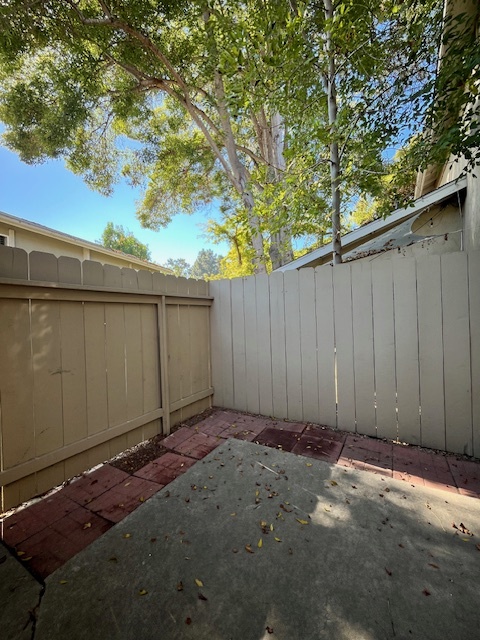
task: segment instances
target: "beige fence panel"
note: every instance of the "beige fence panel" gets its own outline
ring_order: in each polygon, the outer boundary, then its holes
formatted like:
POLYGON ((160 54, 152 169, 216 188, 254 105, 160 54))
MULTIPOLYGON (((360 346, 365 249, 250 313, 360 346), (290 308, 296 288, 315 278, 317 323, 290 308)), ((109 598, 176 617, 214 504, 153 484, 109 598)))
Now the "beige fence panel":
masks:
POLYGON ((463 453, 480 455, 480 253, 454 253, 441 256, 430 255, 419 258, 396 257, 390 261, 373 259, 332 266, 212 283, 215 300, 212 321, 213 372, 216 403, 246 411, 256 411, 281 418, 310 421, 371 435, 463 453))
POLYGON ((417 260, 417 286, 420 392, 422 443, 426 446, 445 450, 446 443, 445 436, 444 372, 441 281, 440 256, 428 256, 417 260))
POLYGON ((0 247, 0 345, 3 361, 0 370, 0 483, 2 487, 2 509, 7 508, 46 490, 163 430, 167 433, 171 425, 210 406, 212 392, 210 360, 210 329, 208 283, 200 282, 106 265, 36 252, 29 253, 7 247, 0 247))
POLYGON ((260 409, 259 394, 259 368, 258 363, 259 357, 258 350, 257 327, 256 290, 256 277, 244 278, 244 288, 243 293, 245 301, 244 307, 245 337, 246 396, 246 401, 247 411, 258 414, 260 409))
POLYGON ((398 416, 398 436, 401 441, 417 444, 421 444, 419 361, 418 320, 416 268, 416 263, 414 259, 407 258, 393 261, 394 301, 395 335, 396 370, 396 381, 398 416))
POLYGON ((480 288, 479 284, 480 280, 480 252, 472 252, 468 254, 468 266, 469 302, 470 324, 471 356, 472 388, 472 427, 473 455, 480 458, 480 288))
POLYGON ((352 288, 353 328, 356 423, 356 429, 361 433, 376 436, 375 383, 373 324, 373 308, 371 262, 360 261, 351 263, 352 288))
POLYGON ((446 449, 473 455, 472 431, 472 411, 469 315, 467 253, 452 253, 441 256, 442 294, 445 394, 445 417, 446 449), (458 284, 464 282, 464 287, 458 284))
POLYGON ((336 265, 333 271, 334 297, 335 342, 336 350, 337 409, 337 424, 340 429, 355 430, 355 391, 353 333, 352 324, 353 320, 352 314, 351 270, 349 264, 336 265))
POLYGON ((336 368, 335 345, 334 310, 332 268, 324 269, 320 268, 315 268, 315 283, 316 289, 315 296, 317 358, 317 365, 319 404, 319 414, 322 424, 332 427, 336 427, 336 368))

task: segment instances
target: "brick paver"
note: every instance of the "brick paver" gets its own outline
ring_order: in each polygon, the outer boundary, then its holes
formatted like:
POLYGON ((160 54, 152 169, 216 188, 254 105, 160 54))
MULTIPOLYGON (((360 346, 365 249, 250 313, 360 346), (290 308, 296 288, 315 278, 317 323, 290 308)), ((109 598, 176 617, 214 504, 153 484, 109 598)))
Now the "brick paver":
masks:
POLYGON ((334 430, 328 427, 279 420, 219 409, 193 427, 182 427, 164 439, 162 443, 168 451, 133 474, 128 474, 108 464, 72 480, 64 486, 30 505, 16 510, 0 522, 0 534, 5 543, 17 552, 19 559, 40 577, 45 577, 52 572, 201 459, 227 438, 247 440, 278 449, 344 466, 375 473, 405 481, 414 486, 420 485, 480 498, 480 463, 411 446, 402 445, 334 430))

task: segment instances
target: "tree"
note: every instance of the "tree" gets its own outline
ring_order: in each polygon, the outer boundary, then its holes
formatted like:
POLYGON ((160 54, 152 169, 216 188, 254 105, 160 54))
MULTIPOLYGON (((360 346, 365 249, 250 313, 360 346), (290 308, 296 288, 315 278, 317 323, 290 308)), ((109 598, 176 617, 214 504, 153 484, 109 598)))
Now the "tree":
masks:
POLYGON ((132 255, 144 260, 150 260, 151 258, 150 252, 148 246, 136 239, 132 232, 126 230, 120 225, 116 225, 112 222, 108 222, 102 234, 101 240, 99 241, 104 247, 115 250, 121 251, 124 253, 132 255))
POLYGON ((190 277, 191 266, 184 258, 179 258, 175 259, 169 258, 163 266, 172 270, 175 276, 180 277, 190 277))
POLYGON ((220 261, 222 257, 216 254, 210 249, 201 249, 199 252, 190 272, 191 277, 199 279, 208 279, 209 277, 218 275, 220 268, 220 261))

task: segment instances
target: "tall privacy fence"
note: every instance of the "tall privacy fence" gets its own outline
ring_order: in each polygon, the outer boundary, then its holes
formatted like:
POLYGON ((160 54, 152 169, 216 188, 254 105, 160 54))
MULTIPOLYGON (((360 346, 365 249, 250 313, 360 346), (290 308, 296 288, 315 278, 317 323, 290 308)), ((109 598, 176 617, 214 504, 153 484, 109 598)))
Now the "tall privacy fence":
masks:
POLYGON ((160 432, 169 433, 170 426, 197 413, 210 406, 212 392, 210 365, 210 299, 206 282, 123 268, 36 252, 27 254, 23 250, 0 246, 0 484, 2 488, 2 508, 6 509, 50 488, 79 473, 160 432))
POLYGON ((347 430, 480 457, 480 252, 461 252, 435 256, 350 262, 333 268, 329 266, 209 283, 214 301, 212 312, 212 363, 215 404, 241 410, 295 420, 310 421, 347 430))

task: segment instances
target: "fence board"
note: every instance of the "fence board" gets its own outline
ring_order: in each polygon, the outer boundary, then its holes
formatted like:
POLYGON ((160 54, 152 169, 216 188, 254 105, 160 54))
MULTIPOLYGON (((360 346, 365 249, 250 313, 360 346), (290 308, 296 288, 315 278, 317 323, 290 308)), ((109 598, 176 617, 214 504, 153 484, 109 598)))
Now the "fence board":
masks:
POLYGON ((356 426, 357 431, 363 434, 377 436, 375 402, 375 383, 374 360, 372 280, 371 265, 370 261, 360 261, 351 263, 353 319, 354 367, 355 385, 355 404, 356 426))
MULTIPOLYGON (((233 365, 233 334, 231 288, 231 282, 227 280, 218 283, 218 286, 220 306, 217 314, 220 318, 220 335, 214 340, 219 342, 220 346, 222 361, 222 366, 221 370, 217 372, 213 387, 219 386, 222 390, 222 402, 219 406, 234 407, 234 390, 235 386, 234 382, 233 365)), ((212 332, 212 339, 215 337, 212 332)))
POLYGON ((254 413, 258 414, 260 409, 259 392, 258 355, 257 324, 257 312, 255 304, 256 296, 256 280, 254 276, 244 278, 244 304, 245 332, 246 388, 246 407, 248 412, 254 413))
POLYGON ((127 418, 126 394, 125 355, 125 329, 124 306, 119 304, 108 304, 105 308, 105 345, 107 378, 108 422, 109 426, 114 426, 123 423, 127 418))
POLYGON ((233 408, 243 410, 247 407, 246 352, 244 311, 243 278, 236 278, 231 281, 232 311, 232 342, 233 364, 234 395, 233 408))
POLYGON ((285 323, 285 307, 284 278, 283 273, 279 272, 271 275, 269 279, 270 287, 271 340, 272 347, 272 379, 273 401, 273 415, 279 417, 287 417, 288 413, 287 398, 286 352, 285 323))
POLYGON ((336 359, 337 401, 338 403, 337 412, 338 428, 355 431, 355 391, 353 349, 351 275, 349 264, 341 264, 333 267, 334 305, 335 331, 336 359))
POLYGON ((87 405, 85 355, 85 338, 83 304, 74 302, 65 302, 60 305, 61 335, 61 355, 63 410, 63 421, 64 445, 86 438, 88 434, 87 417, 87 405))
POLYGON ((445 412, 446 448, 451 451, 472 455, 472 419, 469 318, 468 287, 468 272, 467 255, 461 252, 442 255, 441 260, 443 327, 445 391, 445 412))
MULTIPOLYGON (((181 383, 181 399, 189 397, 192 393, 191 372, 191 352, 192 328, 190 322, 190 308, 178 305, 179 328, 180 336, 178 342, 180 357, 180 366, 179 375, 181 383)), ((179 278, 179 287, 188 288, 188 281, 184 278, 179 278)))
MULTIPOLYGON (((125 334, 126 383, 126 389, 127 419, 131 419, 139 416, 145 413, 143 399, 144 395, 143 384, 143 377, 142 336, 141 309, 140 305, 128 304, 124 306, 125 334)), ((126 441, 131 442, 130 435, 126 441)), ((153 345, 150 345, 146 348, 151 349, 153 345)))
POLYGON ((21 301, 3 300, 0 306, 0 352, 2 356, 2 363, 0 367, 1 413, 0 432, 2 447, 0 462, 1 470, 5 469, 33 458, 35 454, 35 445, 33 423, 33 373, 31 357, 29 303, 21 301))
POLYGON ((332 270, 330 266, 315 268, 315 281, 316 291, 315 300, 317 344, 318 395, 319 399, 319 421, 326 426, 336 427, 337 423, 335 351, 334 311, 332 270))
POLYGON ((152 305, 141 305, 140 309, 141 323, 142 353, 143 371, 142 375, 143 379, 143 404, 145 412, 153 411, 161 406, 160 392, 159 351, 159 338, 157 328, 157 316, 155 307, 152 305))
POLYGON ((397 425, 396 398, 395 342, 394 311, 392 265, 390 261, 372 260, 372 272, 374 350, 375 356, 374 361, 375 371, 377 437, 396 439, 398 434, 397 425))
POLYGON ((301 367, 301 382, 303 413, 303 420, 314 422, 319 422, 318 389, 317 358, 317 337, 315 309, 315 272, 311 268, 299 270, 299 299, 301 367))
POLYGON ((169 392, 170 404, 182 398, 182 353, 179 347, 182 339, 180 330, 179 305, 170 305, 166 307, 167 325, 167 338, 169 381, 169 392))
POLYGON ((285 299, 285 324, 287 380, 287 402, 288 412, 287 417, 291 420, 303 420, 302 393, 302 365, 300 345, 300 318, 299 285, 299 274, 297 270, 287 271, 284 275, 285 299))
POLYGON ((273 416, 272 373, 272 359, 270 325, 271 321, 270 312, 270 303, 269 280, 268 276, 264 274, 256 277, 255 299, 257 331, 258 363, 259 401, 259 411, 262 415, 273 416))
POLYGON ((422 446, 444 449, 446 444, 445 435, 445 428, 443 358, 442 313, 440 260, 440 256, 430 256, 417 260, 417 293, 418 315, 419 355, 421 419, 422 446))
POLYGON ((85 303, 84 308, 84 315, 86 364, 87 412, 88 436, 108 428, 107 387, 105 341, 105 306, 100 303, 85 303))
POLYGON ((396 372, 398 419, 398 435, 400 440, 414 444, 421 444, 420 413, 419 376, 418 326, 416 263, 412 257, 393 261, 394 297, 396 372))
POLYGON ((472 407, 472 427, 473 455, 480 458, 480 350, 480 252, 469 252, 468 259, 469 304, 470 320, 471 360, 472 407))
POLYGON ((209 309, 206 307, 197 307, 193 306, 189 308, 190 310, 190 324, 191 338, 190 342, 191 346, 190 359, 191 387, 191 394, 195 394, 205 389, 210 387, 209 374, 209 369, 206 365, 209 360, 210 343, 209 326, 209 309))
POLYGON ((224 384, 223 379, 224 375, 224 371, 227 367, 226 360, 226 356, 230 346, 228 340, 224 341, 221 334, 222 330, 222 324, 226 324, 226 320, 222 316, 222 293, 225 289, 224 286, 225 281, 212 281, 211 286, 211 294, 214 299, 211 315, 211 353, 212 375, 212 384, 214 388, 214 403, 219 406, 224 406, 224 384))
POLYGON ((31 309, 32 344, 32 355, 34 382, 34 413, 35 435, 35 452, 38 457, 63 446, 62 382, 61 345, 60 304, 56 302, 49 302, 43 303, 32 302, 31 309))

